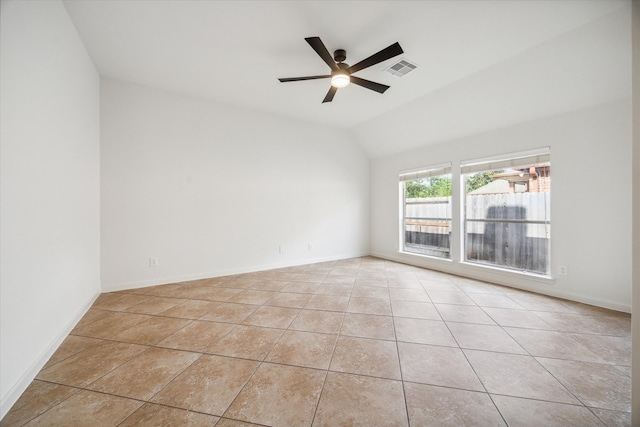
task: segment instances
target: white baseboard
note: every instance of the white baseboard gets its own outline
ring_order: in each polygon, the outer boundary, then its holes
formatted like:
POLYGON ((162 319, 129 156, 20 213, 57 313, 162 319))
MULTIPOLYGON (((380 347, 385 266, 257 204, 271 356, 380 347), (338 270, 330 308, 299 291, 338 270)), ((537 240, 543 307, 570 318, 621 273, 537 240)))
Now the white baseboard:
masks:
POLYGON ((364 257, 370 255, 367 251, 366 253, 343 254, 336 256, 299 260, 295 262, 265 264, 261 265, 231 269, 219 270, 196 274, 169 277, 127 282, 106 284, 102 284, 102 292, 111 292, 148 287, 166 284, 226 276, 257 272, 309 264, 334 261, 351 258, 364 257))
POLYGON ((50 358, 66 338, 80 320, 86 313, 100 294, 97 293, 88 300, 59 334, 55 338, 32 364, 23 374, 0 401, 0 420, 2 420, 6 414, 16 402, 50 358))

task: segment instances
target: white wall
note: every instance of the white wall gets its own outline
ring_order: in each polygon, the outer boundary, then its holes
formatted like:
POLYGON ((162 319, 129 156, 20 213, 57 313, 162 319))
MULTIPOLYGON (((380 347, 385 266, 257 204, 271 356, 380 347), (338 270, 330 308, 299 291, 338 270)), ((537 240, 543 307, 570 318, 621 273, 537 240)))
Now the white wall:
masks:
POLYGON ((633 197, 633 301, 632 326, 632 425, 640 425, 640 301, 640 1, 634 1, 632 5, 632 58, 633 126, 633 197))
POLYGON ((0 251, 0 418, 5 414, 100 291, 99 244, 99 77, 62 4, 57 1, 2 1, 0 16, 0 89, 1 95, 0 140, 0 251))
POLYGON ((368 254, 368 158, 346 132, 112 80, 102 80, 102 279, 103 291, 270 268, 368 254), (159 267, 149 267, 149 257, 158 257, 159 267), (284 247, 285 253, 279 254, 279 245, 284 247))
MULTIPOLYGON (((434 145, 409 152, 371 160, 371 252, 375 255, 513 286, 564 297, 625 311, 630 311, 632 258, 631 253, 631 102, 627 99, 583 110, 552 117, 434 145), (398 172, 451 161, 455 170, 459 168, 460 161, 543 147, 551 146, 552 182, 551 211, 552 254, 552 272, 556 271, 558 265, 568 266, 569 275, 556 277, 553 283, 523 278, 519 275, 497 272, 458 262, 460 257, 452 262, 398 253, 399 231, 398 172)), ((454 204, 454 218, 461 218, 454 204)), ((460 232, 453 237, 458 242, 460 232)))

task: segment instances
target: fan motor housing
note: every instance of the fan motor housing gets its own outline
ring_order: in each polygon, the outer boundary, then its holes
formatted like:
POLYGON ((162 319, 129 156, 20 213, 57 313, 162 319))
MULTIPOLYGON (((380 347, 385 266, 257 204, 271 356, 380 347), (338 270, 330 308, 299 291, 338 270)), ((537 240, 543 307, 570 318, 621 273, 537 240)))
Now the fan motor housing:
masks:
POLYGON ((346 51, 343 49, 339 49, 334 51, 334 60, 339 63, 344 61, 345 59, 346 61, 346 51))

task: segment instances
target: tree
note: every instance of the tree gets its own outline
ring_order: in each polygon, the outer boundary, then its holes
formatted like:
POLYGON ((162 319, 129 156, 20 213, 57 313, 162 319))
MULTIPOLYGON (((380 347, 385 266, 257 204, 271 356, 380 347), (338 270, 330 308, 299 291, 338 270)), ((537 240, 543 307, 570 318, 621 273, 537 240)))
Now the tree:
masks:
POLYGON ((451 176, 434 176, 427 179, 407 181, 405 184, 406 196, 408 198, 418 198, 441 197, 451 196, 451 176))
POLYGON ((470 175, 466 177, 466 193, 469 193, 479 188, 484 186, 493 181, 493 176, 503 171, 499 170, 495 170, 493 171, 481 172, 470 175))

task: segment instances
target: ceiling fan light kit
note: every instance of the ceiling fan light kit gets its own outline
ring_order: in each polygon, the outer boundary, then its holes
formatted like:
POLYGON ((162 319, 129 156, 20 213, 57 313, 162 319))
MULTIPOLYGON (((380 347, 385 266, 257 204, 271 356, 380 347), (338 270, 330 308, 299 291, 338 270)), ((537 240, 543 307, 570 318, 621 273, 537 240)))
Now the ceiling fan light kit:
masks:
POLYGON ((400 46, 397 42, 359 62, 352 66, 345 63, 346 57, 346 51, 342 49, 335 50, 333 58, 319 37, 309 37, 305 39, 308 43, 331 69, 331 74, 326 75, 286 78, 280 78, 279 82, 286 82, 330 78, 331 84, 329 91, 322 102, 331 102, 338 88, 343 88, 352 83, 383 94, 389 87, 389 86, 353 76, 353 73, 372 66, 404 53, 400 46))

